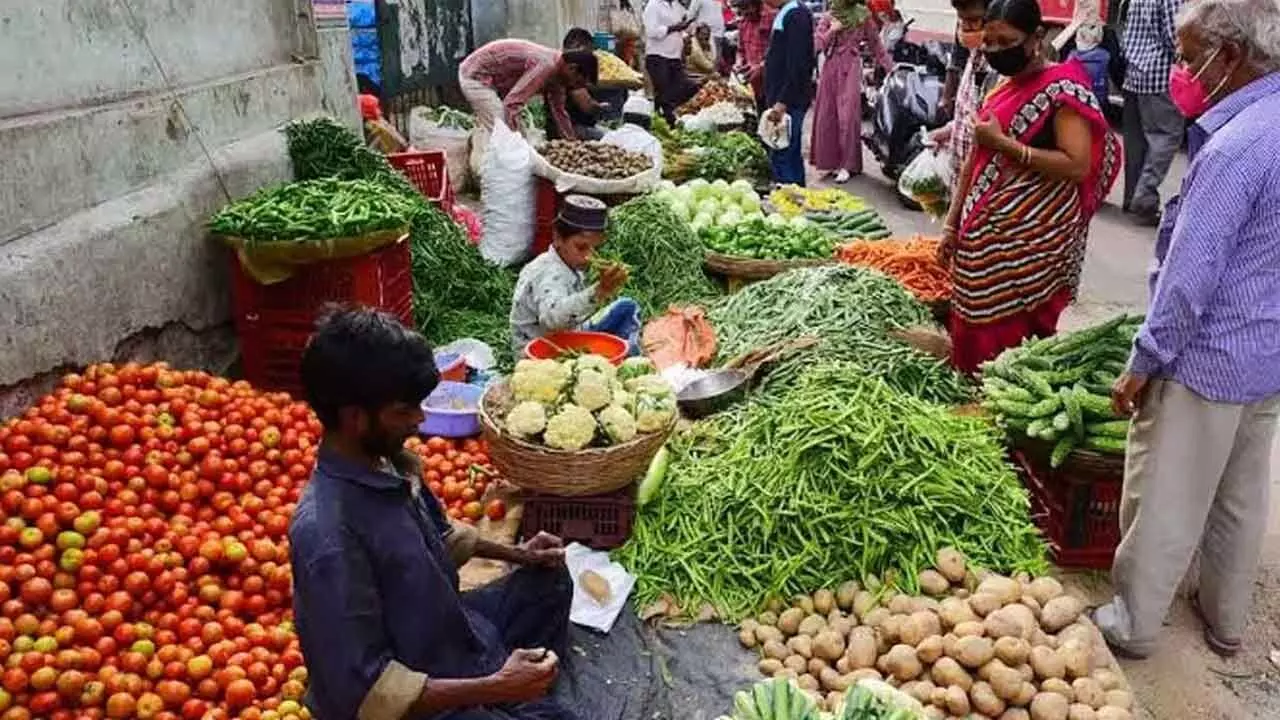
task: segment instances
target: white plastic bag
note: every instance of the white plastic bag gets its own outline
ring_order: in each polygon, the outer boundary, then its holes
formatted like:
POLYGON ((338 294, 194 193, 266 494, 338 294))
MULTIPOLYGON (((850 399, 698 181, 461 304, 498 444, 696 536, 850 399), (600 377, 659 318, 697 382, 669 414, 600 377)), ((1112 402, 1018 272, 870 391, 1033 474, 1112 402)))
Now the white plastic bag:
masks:
POLYGON ((927 214, 935 218, 942 217, 948 211, 953 180, 950 150, 939 147, 925 135, 924 147, 900 174, 898 185, 899 192, 920 204, 927 214))
POLYGON ((469 149, 470 130, 442 127, 430 119, 428 107, 416 107, 411 110, 409 128, 409 141, 411 146, 417 149, 439 149, 445 152, 449 177, 451 185, 457 192, 466 188, 470 182, 469 149))
POLYGON ((660 141, 654 136, 640 127, 632 124, 626 124, 619 128, 605 133, 601 141, 617 146, 630 151, 644 154, 649 157, 660 175, 662 169, 663 149, 660 141))
POLYGON ((601 632, 608 633, 625 605, 635 584, 635 578, 618 563, 610 560, 608 552, 594 551, 578 543, 570 543, 565 549, 565 565, 575 586, 570 611, 570 620, 576 624, 595 629, 601 632), (585 571, 593 571, 609 585, 608 601, 602 604, 585 591, 581 578, 585 571))
POLYGON ((791 119, 789 114, 782 114, 779 120, 775 121, 771 120, 771 114, 766 111, 760 118, 757 130, 759 136, 764 144, 769 148, 775 151, 785 150, 789 145, 789 140, 791 125, 791 119))
POLYGON ((654 109, 654 103, 641 92, 637 91, 631 91, 628 96, 623 106, 623 114, 626 115, 652 116, 654 109))
POLYGON ((535 191, 535 180, 532 171, 533 151, 521 135, 509 129, 501 119, 496 119, 488 148, 482 162, 481 189, 482 194, 484 231, 480 243, 481 254, 489 261, 504 266, 516 265, 527 257, 533 238, 535 191))

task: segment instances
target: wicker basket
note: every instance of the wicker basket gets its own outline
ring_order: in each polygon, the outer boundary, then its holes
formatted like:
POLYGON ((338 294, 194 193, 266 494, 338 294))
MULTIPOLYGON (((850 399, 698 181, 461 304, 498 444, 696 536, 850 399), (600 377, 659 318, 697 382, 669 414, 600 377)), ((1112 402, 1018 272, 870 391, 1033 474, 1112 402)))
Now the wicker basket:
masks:
POLYGON ((536 493, 572 497, 606 494, 620 489, 631 483, 646 470, 650 462, 666 441, 675 425, 675 418, 661 431, 637 435, 633 440, 618 445, 574 451, 558 450, 516 439, 503 433, 495 418, 503 417, 515 403, 506 382, 492 384, 482 399, 479 413, 483 434, 490 447, 490 458, 500 474, 514 485, 536 493))
POLYGON ((794 259, 780 260, 766 260, 721 254, 708 251, 705 255, 704 266, 708 271, 731 279, 754 280, 763 280, 796 268, 830 265, 836 262, 833 258, 794 259))
MULTIPOLYGON (((1057 470, 1080 480, 1103 479, 1108 480, 1124 476, 1125 455, 1103 453, 1081 447, 1070 452, 1057 470)), ((1023 453, 1027 458, 1048 467, 1053 444, 1036 438, 1029 438, 1023 435, 1016 435, 1010 438, 1012 446, 1023 453)))

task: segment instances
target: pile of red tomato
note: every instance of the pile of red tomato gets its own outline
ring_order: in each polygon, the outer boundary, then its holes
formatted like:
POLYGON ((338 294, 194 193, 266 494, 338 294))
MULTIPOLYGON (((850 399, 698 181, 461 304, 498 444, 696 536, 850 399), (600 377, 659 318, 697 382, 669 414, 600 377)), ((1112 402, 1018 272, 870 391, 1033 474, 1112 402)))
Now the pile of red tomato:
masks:
POLYGON ((307 720, 300 702, 308 678, 291 621, 287 531, 290 515, 311 470, 321 427, 307 405, 200 372, 176 371, 164 365, 101 365, 64 378, 60 386, 22 415, 0 426, 0 720, 130 718, 141 720, 307 720))
POLYGON ((487 443, 481 439, 456 440, 440 437, 430 437, 425 439, 410 438, 405 445, 422 459, 424 483, 433 495, 441 501, 450 517, 472 525, 484 517, 494 521, 503 520, 507 511, 504 500, 496 497, 485 501, 486 491, 498 475, 490 462, 487 443))

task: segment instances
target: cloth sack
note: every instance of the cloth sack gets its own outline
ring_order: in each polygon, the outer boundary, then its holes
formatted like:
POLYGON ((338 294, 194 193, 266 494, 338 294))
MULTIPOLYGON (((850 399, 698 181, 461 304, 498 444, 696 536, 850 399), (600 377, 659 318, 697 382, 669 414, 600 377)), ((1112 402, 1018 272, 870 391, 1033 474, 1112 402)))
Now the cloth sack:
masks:
POLYGON ((481 187, 483 206, 483 233, 480 243, 480 252, 485 259, 502 266, 516 265, 526 259, 532 243, 534 226, 535 181, 532 171, 532 160, 535 155, 529 145, 520 134, 509 129, 501 119, 495 119, 493 131, 482 165, 481 187))

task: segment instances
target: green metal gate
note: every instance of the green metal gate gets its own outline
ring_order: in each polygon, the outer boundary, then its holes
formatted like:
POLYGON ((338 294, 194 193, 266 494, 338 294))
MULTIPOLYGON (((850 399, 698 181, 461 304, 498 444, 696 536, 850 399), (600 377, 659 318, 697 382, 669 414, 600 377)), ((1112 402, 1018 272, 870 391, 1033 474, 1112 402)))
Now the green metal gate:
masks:
POLYGON ((414 106, 437 104, 457 95, 457 68, 474 46, 470 0, 377 0, 378 32, 383 61, 382 104, 390 122, 407 135, 409 110, 414 106))

